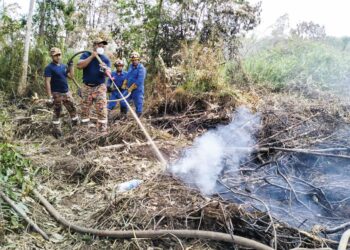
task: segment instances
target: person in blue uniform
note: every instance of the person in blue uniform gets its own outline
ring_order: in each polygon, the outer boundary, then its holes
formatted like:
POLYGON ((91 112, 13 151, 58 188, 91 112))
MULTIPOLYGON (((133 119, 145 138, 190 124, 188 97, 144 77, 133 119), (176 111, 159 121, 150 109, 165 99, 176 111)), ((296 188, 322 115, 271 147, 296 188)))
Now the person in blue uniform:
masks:
POLYGON ((45 81, 46 92, 49 97, 49 104, 53 106, 54 112, 52 120, 53 128, 53 135, 57 138, 63 135, 61 128, 60 122, 60 118, 62 109, 62 104, 67 110, 71 118, 71 122, 72 126, 77 125, 79 121, 76 108, 73 97, 69 90, 68 84, 67 77, 71 77, 73 73, 73 69, 72 65, 67 66, 67 65, 61 63, 62 55, 60 48, 53 47, 50 51, 52 62, 46 66, 44 73, 45 81))
MULTIPOLYGON (((136 52, 132 52, 130 56, 131 63, 129 67, 127 75, 126 80, 123 84, 122 89, 128 90, 127 91, 132 94, 126 99, 129 103, 133 102, 135 106, 136 113, 139 117, 142 115, 144 98, 144 83, 146 76, 146 70, 144 66, 140 62, 140 55, 136 52)), ((125 102, 121 100, 121 111, 126 114, 128 110, 125 102)))
MULTIPOLYGON (((124 64, 123 60, 118 59, 114 64, 114 65, 116 69, 117 70, 112 72, 112 76, 114 80, 115 86, 110 78, 107 83, 107 88, 110 93, 111 91, 109 98, 110 101, 113 100, 121 99, 122 97, 120 93, 121 91, 124 96, 128 95, 127 94, 127 91, 121 88, 125 79, 126 79, 127 73, 127 72, 123 70, 124 64)), ((108 110, 111 110, 115 108, 117 104, 117 101, 113 102, 113 101, 108 103, 108 107, 107 105, 108 110)))

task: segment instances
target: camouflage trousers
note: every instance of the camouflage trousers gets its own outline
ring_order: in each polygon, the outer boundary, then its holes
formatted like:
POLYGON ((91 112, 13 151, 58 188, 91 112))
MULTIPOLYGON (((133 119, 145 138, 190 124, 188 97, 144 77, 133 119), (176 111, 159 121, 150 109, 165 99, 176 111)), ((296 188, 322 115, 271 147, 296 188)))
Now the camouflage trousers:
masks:
POLYGON ((53 124, 59 126, 60 124, 60 117, 62 109, 62 104, 63 104, 69 113, 70 117, 71 117, 72 121, 77 121, 78 119, 76 108, 75 103, 74 105, 74 100, 70 92, 64 93, 54 92, 52 93, 53 101, 53 110, 54 108, 53 121, 52 119, 53 124))
POLYGON ((108 114, 107 109, 107 88, 105 84, 101 84, 97 86, 88 86, 84 83, 81 92, 82 90, 82 99, 81 116, 81 120, 82 124, 88 124, 90 121, 90 109, 93 103, 95 106, 97 118, 97 129, 101 132, 107 132, 107 123, 108 119, 107 118, 108 114))

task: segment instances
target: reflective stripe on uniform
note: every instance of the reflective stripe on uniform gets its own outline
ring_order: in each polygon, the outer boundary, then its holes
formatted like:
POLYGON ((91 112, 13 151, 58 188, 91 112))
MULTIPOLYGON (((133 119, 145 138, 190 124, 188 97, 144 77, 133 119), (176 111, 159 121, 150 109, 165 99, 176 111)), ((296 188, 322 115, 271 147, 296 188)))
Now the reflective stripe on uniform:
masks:
POLYGON ((82 119, 81 121, 82 123, 86 123, 90 121, 90 119, 88 118, 86 119, 82 119))
POLYGON ((107 120, 97 120, 98 123, 106 124, 107 122, 107 120))
POLYGON ((71 120, 73 121, 78 120, 79 117, 77 116, 73 117, 71 120))
POLYGON ((60 124, 60 120, 56 121, 57 120, 52 121, 52 123, 56 125, 60 124))

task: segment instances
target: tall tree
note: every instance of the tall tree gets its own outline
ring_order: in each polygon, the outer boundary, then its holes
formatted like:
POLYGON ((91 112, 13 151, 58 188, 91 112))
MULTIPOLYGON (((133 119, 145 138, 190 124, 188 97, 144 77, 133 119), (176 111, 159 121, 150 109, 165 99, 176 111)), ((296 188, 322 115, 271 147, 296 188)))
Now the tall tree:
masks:
POLYGON ((297 26, 295 29, 291 30, 291 34, 296 37, 308 40, 322 40, 326 38, 326 34, 325 27, 311 21, 309 22, 304 21, 302 22, 297 24, 297 26))
POLYGON ((27 90, 27 74, 28 64, 29 52, 30 42, 32 23, 32 18, 35 0, 30 0, 29 12, 27 20, 27 25, 25 42, 24 47, 24 52, 22 66, 22 73, 20 81, 18 87, 17 91, 19 96, 24 96, 27 90))

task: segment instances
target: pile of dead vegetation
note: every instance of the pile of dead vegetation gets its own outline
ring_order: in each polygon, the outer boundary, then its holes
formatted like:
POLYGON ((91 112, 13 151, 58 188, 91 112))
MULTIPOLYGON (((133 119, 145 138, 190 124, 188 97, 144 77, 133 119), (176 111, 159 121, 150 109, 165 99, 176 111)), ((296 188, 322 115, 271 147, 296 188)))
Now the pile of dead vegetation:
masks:
POLYGON ((297 94, 283 95, 279 94, 273 95, 269 95, 268 97, 261 100, 256 109, 262 114, 262 128, 258 136, 259 140, 257 144, 260 146, 266 146, 301 147, 308 147, 320 145, 322 142, 338 144, 343 143, 345 147, 348 143, 344 138, 345 134, 348 129, 350 119, 349 115, 350 105, 339 98, 328 93, 324 93, 318 98, 305 98, 297 94))

